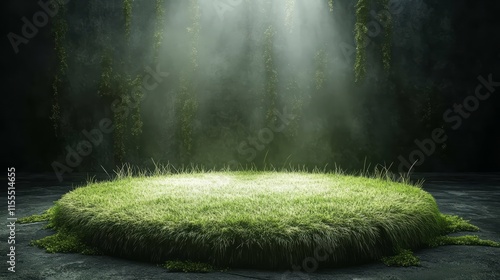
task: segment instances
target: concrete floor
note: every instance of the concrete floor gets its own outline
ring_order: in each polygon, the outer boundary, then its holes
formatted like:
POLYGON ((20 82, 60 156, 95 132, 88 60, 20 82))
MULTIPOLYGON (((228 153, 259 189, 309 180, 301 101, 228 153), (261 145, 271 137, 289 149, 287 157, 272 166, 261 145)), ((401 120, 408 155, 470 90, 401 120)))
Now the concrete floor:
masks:
MULTIPOLYGON (((75 254, 49 254, 40 249, 28 246, 29 241, 49 235, 52 231, 42 229, 43 223, 16 225, 16 273, 7 272, 7 243, 8 229, 4 226, 1 230, 2 242, 1 255, 3 259, 0 274, 0 279, 83 279, 240 279, 355 279, 359 280, 380 279, 500 279, 500 248, 472 246, 447 246, 417 251, 416 255, 421 259, 421 267, 401 268, 386 267, 381 263, 376 263, 339 269, 322 269, 310 274, 287 271, 234 270, 204 274, 169 273, 167 270, 148 263, 141 263, 105 256, 86 256, 75 254)), ((500 241, 500 174, 417 174, 416 177, 426 179, 424 189, 435 197, 442 212, 462 216, 480 227, 481 231, 476 234, 483 238, 500 241)), ((52 174, 41 174, 37 175, 17 174, 16 195, 16 216, 21 217, 42 212, 48 208, 65 193, 72 189, 74 185, 84 180, 87 176, 73 176, 62 184, 57 182, 52 174)))

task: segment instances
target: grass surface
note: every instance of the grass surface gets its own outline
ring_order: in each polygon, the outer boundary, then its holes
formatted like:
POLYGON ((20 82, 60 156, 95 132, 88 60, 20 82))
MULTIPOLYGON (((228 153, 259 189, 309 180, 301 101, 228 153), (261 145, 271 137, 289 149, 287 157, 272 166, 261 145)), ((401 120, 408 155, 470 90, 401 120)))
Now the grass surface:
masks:
POLYGON ((319 251, 326 252, 328 259, 320 264, 327 266, 350 264, 380 259, 384 256, 399 252, 396 248, 417 248, 429 243, 449 229, 452 222, 460 222, 439 213, 434 197, 417 187, 384 179, 349 176, 337 174, 291 172, 208 172, 145 177, 128 177, 108 182, 90 184, 72 191, 62 197, 51 211, 51 223, 57 230, 77 237, 82 242, 107 254, 161 263, 167 260, 182 260, 207 263, 215 266, 275 268, 299 264, 306 258, 317 256, 319 251))

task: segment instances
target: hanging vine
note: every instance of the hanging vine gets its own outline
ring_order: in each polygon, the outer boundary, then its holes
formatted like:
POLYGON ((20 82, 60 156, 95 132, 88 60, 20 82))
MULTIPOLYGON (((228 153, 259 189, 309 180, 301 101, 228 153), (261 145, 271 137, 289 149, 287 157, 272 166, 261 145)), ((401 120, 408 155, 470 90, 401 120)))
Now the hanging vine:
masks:
POLYGON ((330 12, 333 12, 334 4, 333 0, 329 0, 328 5, 329 3, 330 12))
MULTIPOLYGON (((101 59, 101 75, 98 88, 98 94, 103 97, 108 97, 112 99, 121 98, 122 104, 128 104, 127 95, 121 96, 121 88, 123 85, 119 76, 114 70, 114 62, 111 49, 105 49, 101 59)), ((113 112, 113 124, 114 122, 113 138, 114 158, 117 163, 122 163, 126 153, 125 140, 126 118, 125 111, 117 108, 113 112)))
POLYGON ((321 49, 317 51, 314 59, 316 64, 317 70, 316 68, 315 78, 316 90, 320 90, 323 89, 326 79, 326 75, 325 73, 327 65, 327 58, 326 53, 324 49, 321 49))
MULTIPOLYGON (((120 90, 117 95, 122 98, 123 102, 130 105, 131 113, 130 117, 117 116, 117 118, 124 126, 122 136, 119 132, 116 136, 120 137, 118 143, 118 147, 123 148, 123 151, 119 150, 123 159, 128 152, 136 152, 139 148, 139 137, 142 133, 143 123, 141 113, 141 102, 143 94, 142 87, 142 75, 138 75, 134 77, 126 70, 130 69, 131 61, 130 52, 127 50, 123 60, 120 63, 125 66, 122 75, 116 75, 118 83, 117 88, 120 90), (125 134, 132 136, 125 139, 125 134)), ((132 18, 133 8, 132 4, 133 0, 123 0, 123 6, 125 25, 125 36, 126 44, 129 45, 132 25, 132 18)))
POLYGON ((291 141, 295 140, 299 132, 300 123, 302 119, 304 106, 308 97, 303 95, 303 89, 302 91, 299 84, 297 81, 299 73, 292 73, 288 79, 288 83, 286 84, 285 89, 287 93, 288 99, 287 97, 288 103, 287 107, 293 117, 286 126, 286 130, 285 134, 289 139, 291 141))
POLYGON ((113 67, 113 59, 111 55, 111 50, 105 50, 101 58, 101 75, 99 83, 98 92, 99 96, 108 96, 113 97, 113 82, 114 78, 113 67))
POLYGON ((159 57, 160 48, 163 41, 164 21, 164 12, 165 14, 164 5, 164 0, 156 0, 155 7, 155 22, 154 43, 154 48, 153 52, 154 52, 153 56, 155 61, 158 61, 159 57))
POLYGON ((192 154, 194 144, 193 143, 194 120, 198 106, 198 103, 194 95, 194 86, 192 82, 198 67, 198 45, 200 25, 200 18, 201 16, 198 1, 194 0, 190 0, 190 15, 192 25, 186 29, 190 35, 191 45, 189 52, 189 59, 191 63, 186 72, 184 70, 180 77, 180 89, 176 104, 177 110, 179 112, 178 131, 180 138, 180 158, 182 162, 187 161, 192 154))
MULTIPOLYGON (((133 143, 134 138, 126 137, 128 135, 138 137, 142 132, 143 123, 141 118, 140 103, 143 93, 141 89, 142 76, 137 76, 134 80, 128 76, 122 76, 113 69, 114 64, 110 49, 106 50, 103 55, 101 65, 101 74, 98 93, 103 97, 108 97, 114 100, 120 100, 119 106, 127 106, 131 111, 130 118, 127 109, 119 108, 113 108, 113 115, 114 131, 113 135, 114 151, 114 156, 117 163, 122 163, 131 147, 127 144, 133 143)), ((136 143, 135 149, 139 148, 136 143)))
MULTIPOLYGON (((143 96, 142 85, 142 77, 138 75, 135 79, 129 78, 127 80, 127 88, 129 94, 135 102, 132 109, 131 122, 132 120, 130 131, 131 129, 131 135, 137 137, 141 135, 142 133, 143 122, 141 116, 141 108, 140 99, 141 101, 143 96)), ((138 149, 138 146, 134 147, 138 149)))
MULTIPOLYGON (((126 53, 119 61, 115 61, 114 56, 115 49, 109 47, 104 49, 101 61, 101 75, 98 90, 99 95, 103 97, 108 97, 113 100, 119 100, 118 106, 129 107, 127 108, 114 108, 113 113, 113 120, 114 126, 113 139, 114 157, 117 164, 123 163, 128 153, 134 150, 130 148, 138 149, 138 137, 142 132, 143 123, 141 117, 140 103, 143 93, 141 89, 142 76, 138 75, 134 79, 127 71, 132 59, 126 53), (130 109, 130 116, 128 112, 130 109)), ((123 0, 122 4, 122 8, 124 19, 124 35, 125 44, 129 44, 130 40, 132 9, 132 0, 123 0)))
POLYGON ((264 105, 266 109, 266 124, 270 125, 274 122, 276 117, 274 112, 275 112, 277 103, 278 95, 277 91, 278 75, 277 70, 276 72, 273 57, 273 47, 275 32, 271 24, 264 32, 264 58, 265 70, 266 84, 264 101, 264 105))
POLYGON ((67 60, 66 39, 68 28, 68 24, 66 18, 67 8, 63 0, 57 0, 55 4, 59 6, 59 11, 55 17, 52 29, 54 39, 55 47, 54 47, 57 59, 57 67, 52 86, 53 94, 53 98, 52 113, 50 118, 53 123, 55 134, 58 137, 58 133, 61 116, 60 97, 63 86, 63 82, 66 76, 66 72, 68 67, 67 60))
POLYGON ((193 147, 193 123, 196 112, 198 107, 198 103, 196 101, 193 97, 191 92, 192 88, 192 84, 185 78, 181 76, 180 85, 180 90, 178 99, 177 106, 180 110, 179 121, 179 130, 181 138, 181 145, 180 149, 181 155, 181 161, 186 161, 191 155, 193 147))
POLYGON ((368 5, 369 0, 358 0, 358 1, 355 7, 357 20, 355 24, 355 33, 356 51, 355 66, 354 64, 355 80, 357 82, 361 82, 365 78, 366 74, 366 38, 368 29, 367 26, 369 16, 369 12, 368 5))
POLYGON ((123 12, 125 23, 125 35, 127 43, 129 43, 130 39, 131 32, 132 12, 132 1, 134 0, 123 0, 123 12))
MULTIPOLYGON (((368 10, 369 0, 358 0, 356 7, 356 14, 357 20, 355 24, 356 57, 354 68, 355 72, 355 78, 356 82, 362 81, 366 75, 366 56, 367 34, 368 30, 367 25, 369 18, 369 8, 368 10)), ((389 11, 390 0, 378 0, 377 3, 381 6, 382 10, 377 16, 377 20, 382 24, 384 28, 383 41, 381 46, 382 62, 384 70, 389 71, 391 67, 393 22, 389 11)))
MULTIPOLYGON (((385 71, 389 71, 391 67, 392 46, 392 42, 393 24, 392 19, 390 13, 381 13, 381 20, 384 24, 384 41, 382 45, 382 60, 385 71)), ((382 4, 383 10, 388 11, 390 10, 390 0, 381 0, 382 4)))
POLYGON ((198 67, 198 45, 200 26, 200 20, 201 16, 199 4, 197 0, 190 0, 191 10, 190 8, 191 16, 192 26, 187 29, 191 36, 191 48, 190 57, 192 65, 192 71, 195 72, 198 67))

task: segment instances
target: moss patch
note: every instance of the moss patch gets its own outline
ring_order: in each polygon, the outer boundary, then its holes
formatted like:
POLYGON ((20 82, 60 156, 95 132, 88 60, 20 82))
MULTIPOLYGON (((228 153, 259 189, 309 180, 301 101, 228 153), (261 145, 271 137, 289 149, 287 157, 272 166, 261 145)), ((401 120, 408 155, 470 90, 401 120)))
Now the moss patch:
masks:
POLYGON ((186 261, 167 261, 164 266, 166 268, 171 272, 189 272, 206 273, 211 272, 215 270, 213 266, 209 264, 205 263, 186 261))
POLYGON ((26 224, 39 222, 48 221, 50 217, 51 216, 47 213, 43 213, 41 214, 36 214, 18 219, 17 223, 22 224, 26 224))
MULTIPOLYGON (((480 239, 477 235, 454 236, 441 235, 430 239, 427 243, 425 247, 433 248, 438 246, 455 245, 486 246, 495 247, 500 247, 500 243, 493 241, 480 239)), ((466 220, 458 216, 442 214, 444 222, 442 233, 446 234, 467 231, 479 231, 478 227, 471 224, 466 220)), ((401 249, 395 254, 397 255, 382 258, 381 261, 388 266, 419 266, 420 264, 419 258, 413 255, 412 251, 405 249, 401 249)))
POLYGON ((469 221, 457 216, 451 215, 444 215, 443 213, 442 217, 445 221, 445 227, 443 230, 444 234, 459 232, 468 231, 479 231, 478 227, 469 223, 469 221))
POLYGON ((63 232, 58 232, 53 235, 47 236, 39 240, 33 241, 30 242, 30 245, 45 249, 49 253, 78 253, 86 255, 101 255, 100 251, 96 248, 93 248, 85 244, 75 235, 63 232))
POLYGON ((500 247, 500 243, 495 241, 487 240, 482 239, 475 235, 466 235, 462 236, 441 236, 437 237, 428 243, 429 247, 433 247, 449 245, 466 245, 483 246, 496 247, 500 247))
POLYGON ((382 258, 381 260, 385 265, 390 266, 399 266, 404 267, 415 266, 419 266, 420 264, 420 259, 416 256, 415 256, 411 250, 405 249, 399 249, 396 255, 382 258))
POLYGON ((28 216, 20 218, 17 221, 17 223, 22 224, 36 223, 37 222, 49 221, 54 212, 54 207, 52 207, 48 209, 41 214, 35 214, 28 216))

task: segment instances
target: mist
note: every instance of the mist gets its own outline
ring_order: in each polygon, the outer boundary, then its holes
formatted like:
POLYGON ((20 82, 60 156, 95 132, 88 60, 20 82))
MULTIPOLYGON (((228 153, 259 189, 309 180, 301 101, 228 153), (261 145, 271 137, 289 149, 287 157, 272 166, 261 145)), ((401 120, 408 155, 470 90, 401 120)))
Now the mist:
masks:
MULTIPOLYGON (((389 166, 413 150, 415 137, 429 134, 433 128, 442 126, 442 115, 447 105, 435 91, 446 87, 446 81, 434 80, 425 61, 431 48, 425 42, 431 37, 425 27, 432 19, 442 16, 434 31, 438 37, 433 45, 448 46, 451 40, 448 14, 436 14, 436 8, 423 1, 388 1, 385 5, 365 0, 368 18, 360 25, 358 4, 346 0, 332 1, 279 0, 149 1, 114 0, 103 1, 70 1, 61 17, 68 23, 62 46, 66 53, 67 67, 53 101, 61 111, 59 115, 52 113, 56 136, 60 144, 58 160, 63 162, 69 147, 75 151, 85 137, 82 131, 93 131, 102 119, 111 119, 115 131, 103 135, 103 142, 95 146, 78 167, 85 169, 131 163, 143 166, 155 162, 212 167, 232 167, 298 166, 360 169, 367 163, 389 166), (358 25, 365 28, 361 42, 355 31, 358 25), (360 54, 364 54, 363 63, 357 65, 360 54)), ((441 47, 432 71, 448 67, 448 62, 443 59, 451 50, 441 47)), ((53 73, 62 66, 53 66, 53 73)))

